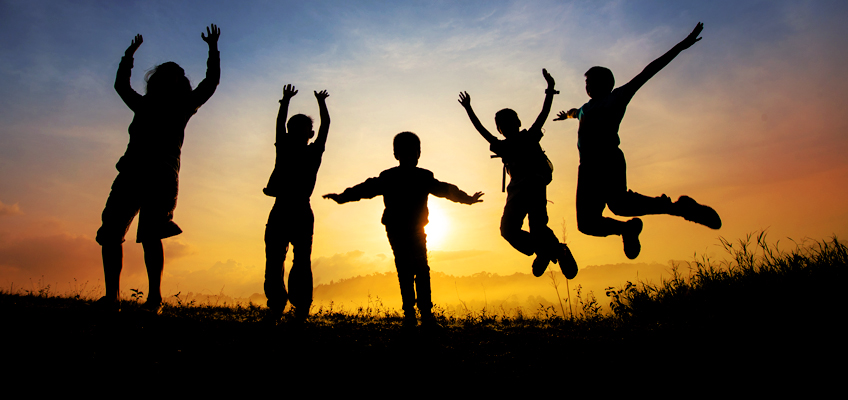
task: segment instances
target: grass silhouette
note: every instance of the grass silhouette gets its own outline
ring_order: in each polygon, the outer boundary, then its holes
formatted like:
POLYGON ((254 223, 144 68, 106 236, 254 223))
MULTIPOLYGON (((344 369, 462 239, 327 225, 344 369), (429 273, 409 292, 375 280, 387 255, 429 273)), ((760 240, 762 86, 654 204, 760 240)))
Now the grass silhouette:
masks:
POLYGON ((183 374, 186 366, 257 366, 276 359, 290 360, 264 371, 275 371, 295 361, 302 370, 340 369, 354 374, 380 370, 384 374, 426 370, 466 377, 488 377, 504 374, 517 377, 534 376, 549 367, 567 367, 573 375, 577 364, 582 374, 625 368, 631 377, 656 374, 695 374, 700 373, 743 374, 747 383, 761 379, 826 380, 840 371, 826 367, 826 360, 842 358, 846 352, 840 331, 845 316, 842 289, 848 264, 848 248, 836 239, 795 243, 791 251, 778 250, 777 244, 769 245, 762 231, 733 243, 720 239, 730 258, 717 261, 702 257, 686 265, 676 265, 674 277, 656 285, 638 282, 606 290, 612 301, 612 312, 601 312, 592 294, 581 295, 578 287, 573 317, 564 318, 552 307, 508 313, 450 312, 437 306, 433 310, 444 329, 434 332, 403 330, 401 312, 384 307, 379 298, 369 299, 368 305, 348 310, 326 306, 314 307, 307 323, 297 324, 293 315, 274 318, 267 308, 252 304, 221 305, 171 302, 159 317, 143 313, 136 298, 122 302, 122 312, 111 315, 98 314, 78 292, 58 297, 45 288, 0 293, 0 308, 7 343, 16 343, 6 351, 7 359, 32 367, 50 361, 73 360, 89 368, 133 363, 133 369, 156 368, 183 374))

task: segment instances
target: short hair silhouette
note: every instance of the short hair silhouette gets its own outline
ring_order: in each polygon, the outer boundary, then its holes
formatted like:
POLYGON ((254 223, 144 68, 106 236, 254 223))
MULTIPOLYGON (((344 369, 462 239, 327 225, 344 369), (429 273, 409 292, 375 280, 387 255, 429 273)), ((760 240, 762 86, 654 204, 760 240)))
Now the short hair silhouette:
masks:
POLYGON ((417 135, 409 131, 405 131, 395 135, 393 142, 393 146, 395 158, 399 160, 416 159, 420 158, 420 140, 417 135))
MULTIPOLYGON (((516 112, 509 108, 505 108, 495 113, 495 119, 496 125, 499 130, 505 130, 503 128, 512 128, 513 126, 515 131, 516 131, 521 127, 521 122, 516 112)), ((506 129, 508 132, 511 129, 506 129)))
POLYGON ((145 75, 144 79, 146 83, 146 94, 157 96, 161 94, 189 94, 192 90, 189 79, 185 75, 184 69, 174 62, 170 61, 159 65, 148 71, 145 75))
POLYGON ((599 66, 594 66, 587 71, 584 75, 587 81, 587 94, 592 97, 609 93, 614 89, 615 81, 612 71, 607 68, 599 66))
POLYGON ((310 132, 313 130, 313 119, 305 114, 296 114, 291 117, 287 123, 286 126, 289 134, 293 133, 310 132))

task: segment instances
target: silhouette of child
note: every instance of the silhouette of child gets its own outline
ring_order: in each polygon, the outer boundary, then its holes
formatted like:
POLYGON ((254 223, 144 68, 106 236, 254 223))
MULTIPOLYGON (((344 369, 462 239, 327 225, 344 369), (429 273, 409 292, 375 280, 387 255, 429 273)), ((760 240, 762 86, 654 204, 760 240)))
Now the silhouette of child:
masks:
POLYGON ((116 165, 119 172, 113 184, 102 215, 102 224, 97 233, 96 240, 101 245, 107 294, 97 302, 105 309, 118 310, 120 275, 122 268, 122 243, 133 219, 139 214, 137 242, 142 243, 149 282, 148 299, 142 307, 158 314, 162 308, 161 283, 164 259, 161 239, 181 234, 181 230, 172 220, 177 198, 181 148, 184 138, 184 130, 189 120, 214 93, 220 79, 220 62, 217 44, 221 30, 213 23, 201 37, 209 46, 206 76, 193 91, 182 68, 174 62, 165 62, 146 74, 146 93, 143 97, 131 88, 130 79, 134 53, 144 41, 142 35, 136 35, 121 61, 116 76, 115 89, 125 103, 135 114, 128 130, 130 139, 125 153, 116 165))
POLYGON ((295 316, 301 321, 307 318, 312 301, 312 284, 311 257, 314 221, 310 201, 325 148, 330 122, 326 99, 329 95, 326 90, 313 93, 318 101, 321 123, 316 139, 310 144, 309 140, 315 135, 312 118, 302 114, 293 115, 285 124, 290 99, 299 92, 290 84, 284 87, 276 124, 276 163, 264 193, 277 199, 270 213, 265 231, 266 263, 264 288, 269 309, 281 312, 289 299, 295 309, 295 316), (289 244, 293 245, 293 260, 289 278, 289 290, 288 294, 283 280, 284 263, 289 244))
POLYGON ((528 256, 537 254, 532 266, 533 274, 538 277, 542 276, 550 262, 559 263, 563 274, 570 280, 576 276, 578 269, 571 252, 565 244, 560 244, 554 233, 548 226, 546 187, 551 181, 553 168, 539 143, 543 135, 541 128, 549 114, 554 94, 560 93, 554 89, 555 83, 551 75, 543 68, 542 73, 548 84, 542 110, 529 130, 520 130, 521 124, 516 112, 509 108, 498 111, 495 116, 496 127, 505 139, 499 140, 482 125, 472 109, 470 97, 466 91, 459 94, 459 102, 465 109, 472 123, 477 130, 490 144, 490 149, 503 160, 506 170, 510 176, 510 182, 507 188, 507 198, 500 226, 501 235, 518 251, 528 256), (529 232, 521 229, 526 216, 529 220, 529 232))
POLYGON ((429 268, 427 260, 426 237, 424 229, 428 222, 429 213, 427 203, 430 194, 463 204, 472 204, 481 202, 482 191, 470 196, 454 185, 436 180, 431 171, 417 167, 420 154, 420 140, 413 132, 401 132, 393 139, 394 155, 399 162, 399 166, 383 171, 377 178, 371 178, 338 194, 325 194, 324 198, 331 199, 339 204, 382 195, 385 207, 381 222, 385 225, 388 239, 393 250, 401 292, 405 326, 417 324, 415 315, 416 293, 417 291, 417 304, 424 326, 432 327, 437 325, 432 313, 429 268))
POLYGON ((638 238, 644 226, 640 218, 633 218, 625 222, 601 216, 606 205, 610 211, 619 216, 634 217, 652 214, 666 214, 680 216, 690 221, 699 223, 714 229, 722 227, 720 217, 712 208, 699 204, 690 197, 682 196, 674 203, 664 194, 659 197, 649 197, 627 189, 625 157, 619 147, 618 129, 628 105, 636 91, 680 53, 700 40, 699 36, 704 24, 698 23, 694 30, 683 40, 662 56, 649 64, 643 71, 626 84, 614 90, 614 76, 608 68, 594 66, 586 72, 586 90, 590 100, 579 109, 561 111, 555 121, 571 118, 579 118, 578 145, 580 157, 576 203, 578 229, 585 234, 595 236, 622 235, 625 256, 633 260, 640 254, 641 246, 638 238))

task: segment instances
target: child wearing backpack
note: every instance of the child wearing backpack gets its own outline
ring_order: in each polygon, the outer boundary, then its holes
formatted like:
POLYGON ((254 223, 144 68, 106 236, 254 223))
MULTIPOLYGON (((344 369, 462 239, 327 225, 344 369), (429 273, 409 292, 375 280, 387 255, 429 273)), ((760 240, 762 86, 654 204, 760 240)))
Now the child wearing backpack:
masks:
POLYGON ((425 228, 428 222, 429 213, 427 203, 429 194, 456 202, 470 205, 481 202, 482 191, 469 195, 454 185, 436 180, 431 171, 417 167, 420 156, 420 139, 413 132, 401 132, 393 139, 394 155, 400 165, 384 171, 376 178, 371 178, 338 194, 327 194, 322 196, 339 204, 382 195, 385 207, 381 221, 385 228, 394 255, 401 292, 405 327, 416 325, 415 307, 416 302, 422 317, 422 326, 430 328, 438 325, 433 317, 425 228))
POLYGON ((592 67, 585 73, 586 91, 591 99, 580 108, 560 112, 554 121, 575 118, 579 120, 578 137, 578 148, 580 156, 576 202, 578 230, 587 235, 603 237, 611 235, 621 235, 625 254, 630 259, 635 259, 641 251, 639 235, 644 227, 641 218, 633 218, 625 222, 601 216, 606 206, 618 216, 635 217, 653 214, 666 214, 678 216, 714 229, 721 228, 721 219, 715 210, 687 196, 681 196, 675 203, 665 194, 658 197, 649 197, 627 189, 625 156, 619 147, 620 141, 618 130, 627 106, 638 89, 679 54, 700 40, 699 36, 704 24, 698 23, 695 29, 683 40, 662 56, 652 62, 640 73, 629 82, 613 90, 615 81, 611 71, 603 67, 592 67))
POLYGON ((201 37, 209 47, 206 76, 194 90, 180 65, 173 62, 166 62, 156 67, 146 75, 147 91, 143 96, 132 89, 130 81, 134 53, 144 41, 142 35, 136 35, 121 61, 116 76, 115 89, 123 101, 135 114, 128 129, 129 141, 126 151, 115 166, 118 171, 102 214, 102 226, 97 230, 96 241, 101 245, 106 289, 106 295, 97 301, 98 306, 109 311, 119 311, 119 291, 123 252, 122 243, 133 219, 139 214, 137 242, 142 243, 149 282, 148 299, 141 307, 158 315, 162 309, 161 283, 164 261, 162 239, 180 234, 182 230, 172 221, 177 199, 181 149, 188 121, 214 93, 220 79, 220 58, 217 44, 221 30, 213 23, 201 37))
POLYGON ((267 299, 267 307, 280 314, 290 300, 292 304, 298 321, 306 320, 312 301, 312 284, 311 257, 314 223, 314 216, 310 203, 327 138, 330 122, 326 99, 329 95, 326 90, 314 93, 318 103, 321 122, 316 139, 310 144, 309 140, 315 135, 312 118, 302 114, 294 115, 286 122, 288 108, 291 98, 299 92, 290 84, 284 87, 276 124, 276 149, 277 155, 274 169, 267 185, 263 190, 264 194, 277 198, 268 218, 265 232, 266 258, 264 289, 267 299), (293 248, 293 259, 289 279, 288 293, 283 280, 285 258, 290 243, 293 248))
POLYGON ((459 103, 463 106, 475 128, 490 144, 490 150, 503 160, 507 172, 510 176, 510 182, 507 188, 507 198, 500 226, 501 235, 518 251, 528 256, 537 254, 531 268, 536 277, 542 276, 550 262, 559 263, 563 274, 569 279, 574 278, 579 270, 568 246, 560 243, 553 232, 548 226, 546 187, 552 180, 552 166, 539 143, 543 135, 541 128, 549 114, 554 94, 560 93, 554 89, 555 81, 544 68, 542 72, 548 84, 542 110, 532 126, 527 130, 520 130, 521 123, 515 111, 507 108, 496 112, 495 119, 497 130, 506 138, 501 140, 492 135, 480 122, 472 109, 470 97, 466 91, 459 94, 459 103), (529 220, 529 232, 521 229, 526 216, 529 220))

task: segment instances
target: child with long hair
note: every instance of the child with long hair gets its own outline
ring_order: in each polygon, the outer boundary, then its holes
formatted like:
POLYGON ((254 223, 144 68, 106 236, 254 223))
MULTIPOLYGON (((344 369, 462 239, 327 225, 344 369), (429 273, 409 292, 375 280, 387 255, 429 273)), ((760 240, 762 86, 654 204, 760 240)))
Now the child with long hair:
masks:
POLYGON ((142 307, 157 314, 162 310, 161 282, 164 260, 162 239, 180 234, 182 230, 172 221, 177 198, 181 148, 184 138, 184 130, 189 120, 214 93, 220 79, 220 58, 217 44, 221 30, 213 23, 201 37, 209 46, 206 77, 193 91, 183 69, 175 62, 166 62, 156 67, 146 75, 146 95, 141 95, 131 88, 130 79, 134 53, 144 41, 142 35, 136 35, 121 61, 116 76, 115 89, 123 101, 135 113, 128 130, 130 137, 126 152, 115 165, 119 172, 113 184, 102 215, 102 224, 97 233, 96 240, 102 247, 106 295, 97 302, 103 309, 119 311, 118 302, 124 238, 133 219, 139 214, 137 242, 142 243, 149 282, 148 299, 142 307))

